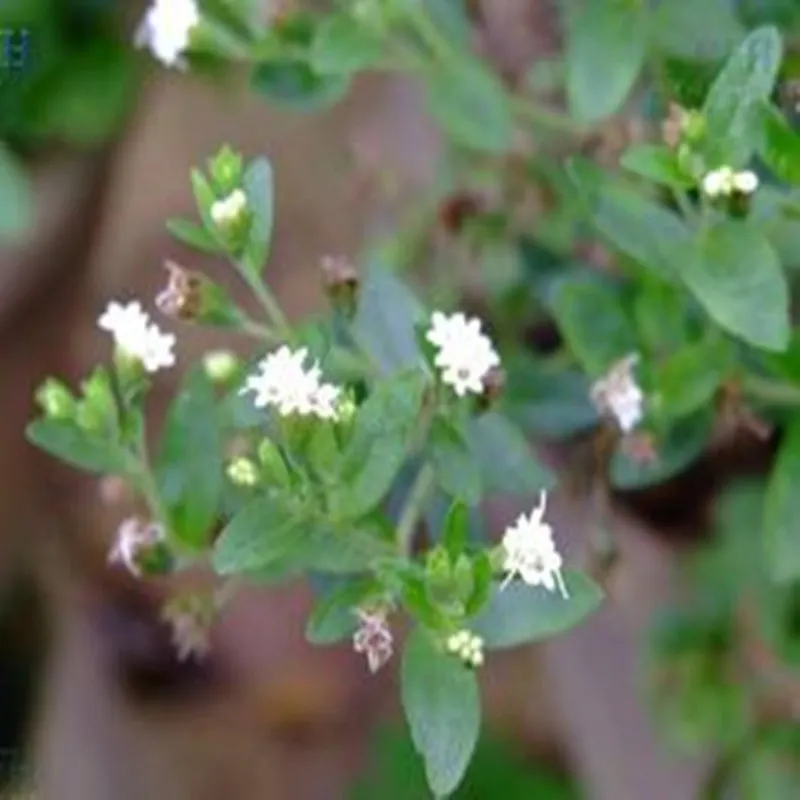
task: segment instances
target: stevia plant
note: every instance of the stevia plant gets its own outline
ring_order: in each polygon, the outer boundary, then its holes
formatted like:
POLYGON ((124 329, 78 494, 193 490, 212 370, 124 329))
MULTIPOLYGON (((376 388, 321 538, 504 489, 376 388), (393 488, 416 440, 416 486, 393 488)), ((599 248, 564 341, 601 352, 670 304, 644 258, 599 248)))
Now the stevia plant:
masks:
MULTIPOLYGON (((392 659, 398 615, 412 623, 400 664, 400 691, 412 738, 435 796, 446 796, 459 784, 477 739, 481 713, 476 672, 489 651, 553 637, 577 624, 599 605, 603 591, 588 574, 565 567, 547 519, 547 494, 557 478, 532 455, 525 434, 558 438, 589 431, 593 442, 589 479, 596 498, 613 488, 635 489, 664 483, 734 429, 765 438, 774 428, 784 434, 752 527, 759 546, 744 567, 765 574, 777 597, 794 596, 800 569, 793 486, 800 471, 800 380, 791 305, 799 236, 800 139, 794 129, 797 61, 790 31, 798 12, 791 4, 620 0, 563 3, 564 55, 512 87, 471 51, 471 21, 461 2, 373 0, 277 10, 266 22, 254 2, 153 3, 135 36, 165 64, 187 70, 234 65, 251 71, 253 89, 273 102, 308 112, 342 99, 355 76, 368 70, 400 73, 416 81, 449 146, 435 199, 359 267, 329 258, 322 273, 331 303, 329 316, 293 324, 267 285, 274 191, 269 161, 244 159, 227 146, 191 178, 200 221, 170 220, 170 231, 187 246, 228 260, 261 309, 255 318, 206 276, 169 262, 168 281, 155 306, 170 319, 237 330, 258 347, 250 363, 220 352, 185 370, 184 385, 169 410, 158 448, 148 454, 144 406, 154 373, 174 365, 175 334, 162 332, 137 300, 110 303, 98 322, 114 339, 113 363, 92 372, 78 394, 51 378, 37 395, 45 414, 28 428, 30 441, 78 467, 127 480, 147 503, 148 516, 122 522, 110 558, 139 577, 210 563, 222 581, 216 595, 175 599, 166 611, 183 655, 205 652, 207 628, 236 583, 308 576, 319 595, 306 635, 318 645, 350 639, 373 672, 392 659), (493 491, 536 497, 535 507, 502 532, 481 531, 478 504, 493 491), (478 267, 492 337, 477 318, 459 310, 457 255, 478 267), (549 353, 531 352, 525 334, 531 321, 554 323, 559 338, 549 353), (429 309, 401 272, 410 253, 427 266, 429 309), (626 104, 643 133, 619 144, 608 122, 626 104), (566 113, 543 99, 555 89, 566 97, 566 113), (443 227, 450 239, 431 247, 429 232, 443 227)), ((726 782, 753 778, 744 768, 763 747, 761 711, 722 727, 727 738, 697 737, 721 753, 708 796, 726 782)), ((705 675, 693 697, 708 698, 733 675, 690 657, 688 675, 705 675)), ((600 566, 615 555, 614 537, 600 505, 590 549, 600 566)), ((677 640, 680 651, 704 616, 699 600, 677 640)), ((791 704, 769 717, 791 731, 797 727, 791 704)), ((700 590, 712 599, 725 570, 712 570, 700 590)), ((767 603, 759 624, 778 630, 778 605, 767 603)), ((654 651, 661 666, 671 659, 670 637, 654 651)), ((776 640, 765 639, 771 665, 776 640)))

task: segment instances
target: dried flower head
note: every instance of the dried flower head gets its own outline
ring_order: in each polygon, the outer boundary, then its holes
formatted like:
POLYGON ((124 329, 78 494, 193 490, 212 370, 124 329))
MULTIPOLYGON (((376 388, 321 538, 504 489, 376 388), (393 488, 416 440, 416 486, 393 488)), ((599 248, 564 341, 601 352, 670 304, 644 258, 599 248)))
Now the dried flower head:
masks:
POLYGON ((202 300, 202 279, 199 274, 188 271, 173 261, 167 260, 164 265, 168 273, 168 284, 155 298, 156 307, 166 316, 186 320, 192 320, 197 318, 201 310, 202 300))
POLYGON ((179 660, 185 661, 191 658, 198 660, 205 658, 211 649, 210 632, 215 620, 215 607, 212 599, 201 594, 184 594, 170 600, 162 609, 162 619, 171 627, 173 643, 179 660))
POLYGON ((612 365, 607 374, 595 382, 591 389, 591 399, 600 414, 612 416, 622 432, 627 433, 634 429, 643 417, 644 394, 634 378, 633 369, 639 359, 638 354, 630 354, 612 365))
POLYGON ((355 612, 359 620, 359 626, 353 636, 353 647, 356 652, 366 655, 369 671, 374 674, 393 656, 393 637, 387 621, 387 615, 385 609, 374 609, 368 610, 358 608, 355 612))
POLYGON ((141 577, 142 571, 142 561, 147 553, 164 541, 164 528, 156 523, 148 523, 136 517, 131 517, 124 520, 118 528, 115 541, 108 555, 108 562, 122 564, 134 577, 141 577))

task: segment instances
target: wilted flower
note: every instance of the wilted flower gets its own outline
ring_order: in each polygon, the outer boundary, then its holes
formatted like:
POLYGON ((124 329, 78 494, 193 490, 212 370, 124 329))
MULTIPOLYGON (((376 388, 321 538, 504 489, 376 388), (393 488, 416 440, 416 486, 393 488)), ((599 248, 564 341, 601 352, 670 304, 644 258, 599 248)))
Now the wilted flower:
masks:
POLYGON ((167 286, 155 298, 156 307, 166 316, 185 320, 196 319, 202 302, 201 287, 201 281, 198 275, 189 271, 172 261, 167 260, 164 265, 169 274, 167 286))
POLYGON ((633 368, 639 360, 638 354, 631 354, 613 364, 606 375, 595 382, 591 389, 591 398, 599 413, 612 415, 622 431, 628 433, 641 421, 643 414, 644 394, 633 376, 633 368))
POLYGON ((258 408, 274 406, 282 416, 297 414, 304 416, 316 416, 322 419, 336 419, 339 388, 321 381, 321 371, 317 363, 308 368, 304 367, 309 353, 305 347, 293 352, 288 346, 282 346, 259 363, 257 373, 249 377, 241 392, 255 392, 254 404, 258 408))
POLYGON ((176 598, 167 603, 162 610, 162 619, 169 624, 172 630, 172 640, 177 652, 178 660, 183 661, 193 658, 199 660, 208 655, 211 647, 210 632, 214 619, 214 604, 200 595, 184 595, 176 598))
POLYGON ((482 638, 472 633, 468 630, 463 630, 450 636, 447 640, 446 645, 448 652, 456 656, 468 666, 475 668, 482 666, 484 662, 484 643, 482 638))
POLYGON ((156 58, 168 67, 184 67, 184 62, 181 56, 188 46, 191 32, 200 21, 199 9, 195 0, 155 0, 148 9, 135 34, 135 43, 137 47, 148 47, 156 58))
POLYGON ((757 190, 759 183, 758 177, 754 172, 747 170, 736 172, 730 167, 725 166, 705 174, 702 183, 702 188, 704 193, 711 198, 731 196, 734 192, 744 195, 749 195, 757 190))
POLYGON ((540 585, 553 592, 557 587, 566 599, 568 594, 561 572, 563 561, 555 546, 552 528, 542 520, 546 506, 546 492, 541 492, 539 505, 533 509, 529 516, 522 514, 513 525, 506 530, 502 542, 505 557, 504 568, 507 573, 502 589, 518 575, 527 584, 533 586, 540 585))
POLYGON ((145 554, 164 540, 164 531, 162 526, 154 523, 146 523, 136 517, 131 517, 124 520, 118 528, 115 542, 108 556, 108 563, 120 563, 134 576, 141 577, 141 559, 145 554))
POLYGON ((393 653, 393 637, 386 618, 386 612, 382 610, 372 610, 356 609, 355 612, 359 620, 359 626, 353 636, 353 645, 355 652, 366 655, 368 666, 371 673, 377 672, 391 657, 393 653))
POLYGON ((163 333, 142 308, 139 302, 132 302, 124 305, 111 301, 98 321, 99 327, 112 334, 117 348, 127 356, 139 360, 147 371, 152 373, 175 364, 173 349, 175 344, 175 335, 163 333))
POLYGON ((480 395, 484 390, 484 380, 489 372, 500 365, 500 359, 490 340, 481 330, 481 321, 476 318, 467 319, 463 313, 458 312, 448 316, 436 310, 431 317, 431 326, 426 335, 427 340, 439 349, 433 364, 442 371, 442 381, 451 387, 460 398, 469 392, 480 395))

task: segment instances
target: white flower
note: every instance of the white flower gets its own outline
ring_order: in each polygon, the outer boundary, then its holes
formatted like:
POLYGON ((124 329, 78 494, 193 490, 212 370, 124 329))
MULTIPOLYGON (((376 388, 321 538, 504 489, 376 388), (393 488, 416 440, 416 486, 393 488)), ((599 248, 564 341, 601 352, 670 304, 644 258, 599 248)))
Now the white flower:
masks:
POLYGON ((476 318, 467 319, 463 313, 458 312, 448 316, 438 311, 431 316, 431 326, 426 335, 427 340, 439 349, 433 364, 442 371, 442 381, 451 387, 460 398, 468 393, 481 394, 484 389, 484 380, 491 369, 500 365, 500 359, 490 340, 481 330, 481 322, 476 318))
POLYGON ((200 14, 195 0, 154 0, 137 29, 134 40, 137 47, 148 47, 156 58, 167 66, 184 67, 184 62, 181 56, 188 46, 191 32, 200 21, 200 14))
POLYGON ((340 388, 321 382, 321 372, 317 364, 305 368, 308 351, 304 348, 293 351, 285 345, 259 362, 257 374, 249 376, 241 393, 251 391, 255 393, 254 405, 258 408, 274 406, 283 417, 294 413, 304 416, 316 416, 322 419, 336 419, 340 388))
POLYGON ((175 335, 163 333, 142 308, 139 302, 132 302, 124 306, 112 300, 98 321, 99 327, 112 334, 117 348, 130 357, 140 360, 147 371, 152 373, 175 364, 173 349, 175 344, 175 335))
POLYGON ((131 517, 124 520, 118 528, 115 542, 108 555, 108 563, 120 563, 134 576, 141 577, 141 570, 139 562, 143 552, 164 540, 164 529, 158 524, 147 524, 135 517, 131 517))
POLYGON ((447 639, 446 646, 448 651, 459 658, 468 666, 475 668, 482 666, 484 662, 484 644, 483 639, 467 630, 464 630, 452 635, 447 639))
POLYGON ((244 457, 239 457, 229 463, 226 472, 228 479, 235 485, 243 487, 252 487, 257 485, 261 479, 257 465, 251 459, 244 457))
POLYGON ((730 166, 723 166, 706 174, 702 182, 702 189, 707 196, 714 198, 721 196, 730 196, 734 191, 744 194, 752 194, 758 187, 759 183, 757 175, 749 170, 735 172, 730 166))
POLYGON ((645 396, 635 379, 632 371, 638 360, 638 354, 630 354, 612 365, 607 374, 595 382, 591 389, 591 398, 599 413, 612 415, 622 431, 628 433, 640 422, 644 415, 643 407, 645 396))
POLYGON ((235 222, 244 212, 247 206, 247 197, 242 189, 237 189, 225 198, 217 201, 212 204, 210 212, 211 218, 217 226, 224 226, 235 222))
POLYGON ((501 588, 505 588, 517 575, 527 584, 533 586, 543 585, 548 591, 553 591, 558 587, 563 597, 567 598, 568 594, 561 572, 563 561, 555 546, 551 526, 542 521, 546 505, 546 493, 542 491, 539 504, 528 517, 522 513, 513 526, 506 530, 502 542, 505 553, 504 569, 508 572, 501 588))
POLYGON ((356 608, 355 612, 359 619, 359 626, 353 636, 353 645, 355 652, 365 654, 370 672, 374 674, 390 659, 393 653, 393 637, 387 623, 385 610, 369 611, 356 608))

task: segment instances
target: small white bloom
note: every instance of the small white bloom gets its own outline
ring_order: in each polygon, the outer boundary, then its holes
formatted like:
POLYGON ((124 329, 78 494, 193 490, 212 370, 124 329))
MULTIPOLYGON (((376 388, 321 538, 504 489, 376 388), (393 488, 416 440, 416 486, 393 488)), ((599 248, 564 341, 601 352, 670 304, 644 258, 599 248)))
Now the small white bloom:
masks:
POLYGON ((759 183, 758 176, 753 172, 749 170, 745 170, 735 174, 733 178, 733 188, 740 193, 749 195, 757 190, 759 183))
POLYGON ((541 585, 550 591, 559 589, 563 597, 567 598, 568 594, 561 572, 563 561, 555 546, 552 528, 542 520, 546 506, 546 492, 541 492, 539 505, 533 509, 529 517, 522 513, 513 526, 506 530, 502 542, 505 553, 504 569, 508 572, 501 588, 505 588, 517 575, 527 584, 533 586, 541 585))
POLYGON ((758 176, 754 172, 747 170, 736 172, 729 166, 724 166, 706 174, 702 182, 702 187, 705 194, 712 198, 723 196, 727 197, 736 192, 747 195, 752 194, 758 188, 759 182, 758 176))
POLYGON ((134 576, 141 577, 141 571, 139 560, 143 552, 164 540, 164 529, 158 524, 147 524, 135 517, 131 517, 124 520, 118 528, 115 542, 108 555, 108 563, 120 563, 134 576))
POLYGON ((140 360, 146 371, 153 373, 163 368, 173 366, 175 362, 174 351, 175 335, 163 333, 142 308, 139 302, 134 301, 124 306, 112 300, 98 321, 99 328, 112 334, 116 346, 128 356, 140 360))
POLYGON ((257 373, 248 378, 241 392, 255 392, 254 404, 258 408, 274 406, 282 416, 294 414, 305 416, 316 416, 323 419, 335 419, 340 389, 330 384, 322 383, 319 366, 315 364, 308 368, 304 367, 309 353, 304 347, 293 352, 288 346, 283 346, 260 362, 257 373))
POLYGON ((184 67, 182 55, 188 46, 191 32, 200 21, 200 13, 195 0, 154 0, 137 29, 134 40, 137 47, 148 47, 156 58, 168 67, 184 67))
POLYGON ((211 218, 217 226, 224 226, 237 221, 244 212, 247 206, 247 197, 242 189, 237 189, 225 198, 217 201, 212 204, 210 212, 211 218))
POLYGON ((462 630, 448 638, 446 644, 447 649, 451 654, 455 655, 467 665, 476 668, 482 666, 484 662, 484 643, 481 637, 473 634, 467 630, 462 630))
POLYGON ((633 369, 638 361, 638 354, 630 354, 612 365, 607 374, 595 382, 591 389, 591 398, 599 413, 611 415, 616 421, 622 431, 628 433, 640 422, 644 415, 644 394, 633 376, 633 369))
POLYGON ((374 674, 390 659, 393 653, 393 637, 386 619, 386 614, 384 610, 368 611, 356 608, 355 612, 360 622, 359 626, 353 636, 353 645, 355 652, 365 654, 370 672, 374 674))
POLYGON ((251 487, 255 486, 259 483, 260 477, 258 467, 251 459, 244 457, 239 457, 229 463, 226 473, 230 481, 235 485, 243 487, 251 487))
POLYGON ((486 375, 501 363, 491 341, 481 330, 481 322, 476 318, 467 319, 460 311, 449 316, 437 311, 431 316, 431 326, 426 335, 427 340, 439 349, 433 364, 442 371, 442 381, 451 387, 460 398, 468 393, 482 394, 486 375))

